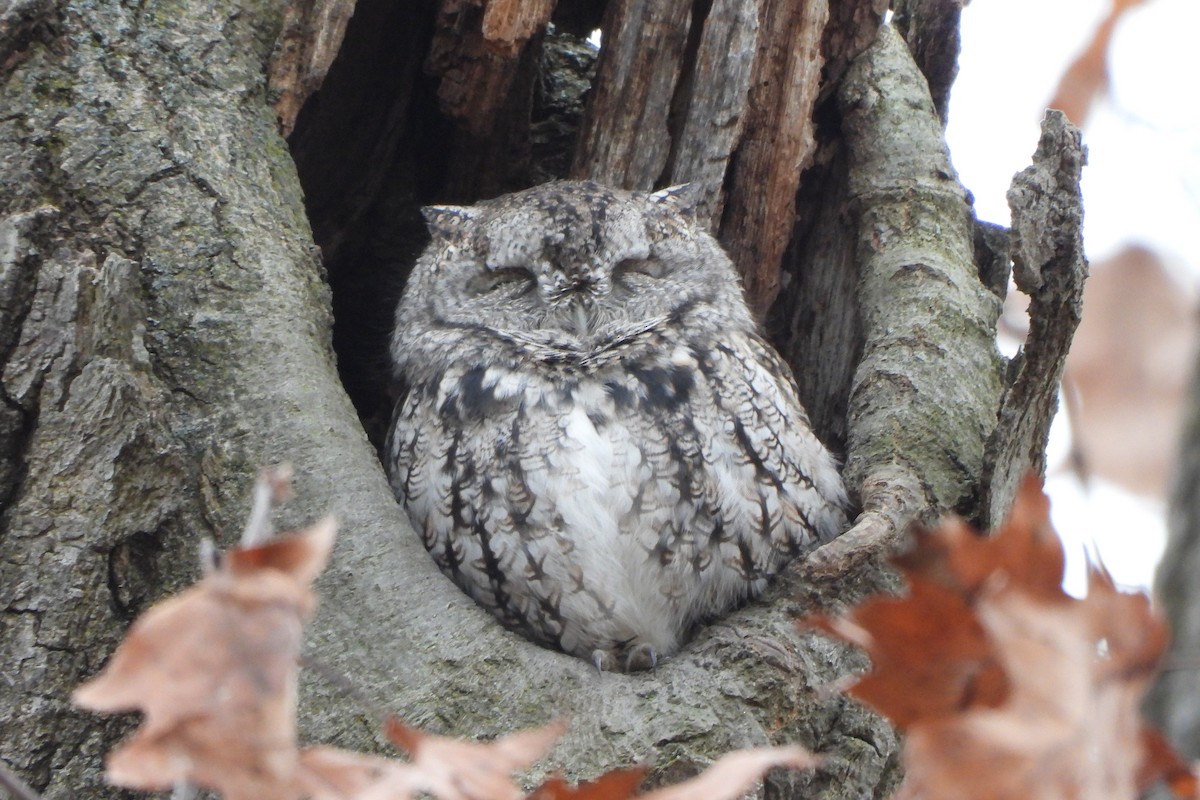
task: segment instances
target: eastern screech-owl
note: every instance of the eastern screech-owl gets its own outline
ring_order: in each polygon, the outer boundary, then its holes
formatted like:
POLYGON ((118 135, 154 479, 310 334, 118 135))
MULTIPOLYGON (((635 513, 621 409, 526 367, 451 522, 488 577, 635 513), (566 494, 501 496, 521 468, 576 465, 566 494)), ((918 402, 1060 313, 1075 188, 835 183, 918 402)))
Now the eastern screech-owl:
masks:
POLYGON ((673 189, 652 194, 614 190, 589 182, 556 182, 468 207, 427 208, 433 241, 418 260, 398 309, 392 351, 404 392, 394 415, 385 457, 392 486, 440 569, 507 626, 539 642, 591 660, 600 668, 642 669, 677 650, 694 625, 758 594, 788 560, 835 536, 844 524, 845 491, 834 461, 811 430, 787 366, 757 332, 731 262, 714 239, 691 221, 673 189))

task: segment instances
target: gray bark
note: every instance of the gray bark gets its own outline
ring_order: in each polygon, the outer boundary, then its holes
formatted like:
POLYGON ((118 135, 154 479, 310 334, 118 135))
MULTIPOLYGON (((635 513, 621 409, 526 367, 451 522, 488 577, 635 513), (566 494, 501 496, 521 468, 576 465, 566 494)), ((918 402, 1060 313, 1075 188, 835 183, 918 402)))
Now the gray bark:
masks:
POLYGON ((264 94, 263 71, 280 23, 276 14, 200 4, 164 7, 85 2, 61 7, 47 18, 55 33, 48 43, 33 43, 5 82, 0 133, 3 317, 3 406, 11 435, 3 441, 9 477, 0 523, 0 702, 1 756, 47 797, 110 797, 100 782, 100 758, 121 723, 102 722, 68 707, 69 689, 99 668, 137 610, 195 576, 199 538, 239 530, 248 477, 260 464, 289 459, 299 466, 299 491, 314 507, 358 505, 347 521, 365 517, 373 503, 380 520, 397 516, 350 405, 338 387, 330 356, 328 294, 303 213, 300 189, 264 94))
POLYGON ((950 91, 958 70, 958 57, 960 48, 959 21, 964 3, 959 0, 893 0, 893 24, 904 38, 929 86, 931 97, 943 125, 947 123, 950 91))
POLYGON ((1061 111, 1050 110, 1046 115, 1032 165, 1015 176, 1008 194, 1013 223, 1010 240, 1015 284, 1030 297, 1030 330, 1021 352, 1011 365, 1012 380, 1001 403, 999 421, 988 441, 983 472, 983 507, 979 515, 991 530, 1000 524, 1010 506, 1023 476, 1030 471, 1041 474, 1045 472, 1045 448, 1050 426, 1058 406, 1058 392, 1067 353, 1082 313, 1084 283, 1088 273, 1082 238, 1083 204, 1079 183, 1086 157, 1079 132, 1061 111))
MULTIPOLYGON (((768 598, 705 629, 684 652, 649 674, 597 674, 590 665, 508 634, 440 575, 404 519, 337 375, 330 337, 330 297, 304 209, 296 173, 267 102, 264 69, 284 19, 274 5, 149 2, 133 7, 87 0, 65 2, 21 30, 38 31, 6 62, 0 125, 0 362, 2 366, 0 486, 0 757, 48 798, 112 796, 100 782, 101 754, 127 722, 106 722, 69 708, 70 688, 97 671, 135 613, 195 576, 197 545, 204 536, 231 545, 247 507, 250 482, 259 465, 287 460, 296 468, 296 498, 283 521, 298 524, 332 510, 342 529, 331 565, 318 584, 321 602, 308 649, 324 670, 350 678, 369 707, 358 706, 321 678, 307 680, 301 707, 307 740, 371 750, 377 714, 391 710, 412 724, 458 736, 495 736, 566 715, 573 725, 544 766, 579 778, 644 760, 659 765, 655 780, 679 779, 731 748, 794 740, 828 756, 816 773, 771 775, 763 795, 844 798, 882 796, 896 783, 896 735, 882 719, 828 689, 864 661, 845 646, 793 630, 793 615, 841 605, 890 582, 876 558, 909 520, 968 503, 999 397, 999 362, 993 346, 995 299, 974 274, 969 208, 948 172, 936 113, 908 51, 889 31, 865 54, 843 88, 850 153, 841 195, 850 198, 861 290, 837 306, 861 305, 864 324, 856 339, 870 358, 858 369, 849 421, 849 477, 869 509, 851 533, 777 584, 768 598), (891 153, 897 169, 875 174, 891 153)), ((855 346, 852 334, 833 357, 850 364, 855 346)), ((841 278, 841 292, 855 293, 855 280, 841 278)))
POLYGON ((1200 756, 1200 695, 1196 690, 1196 671, 1200 666, 1200 599, 1196 577, 1200 572, 1200 367, 1192 380, 1189 406, 1186 412, 1176 478, 1170 500, 1168 519, 1168 541, 1156 578, 1156 593, 1168 618, 1172 634, 1171 649, 1165 661, 1166 667, 1146 700, 1147 713, 1186 759, 1193 760, 1200 756))
POLYGON ((876 47, 894 51, 894 56, 860 60, 851 67, 840 97, 850 157, 848 209, 858 222, 859 306, 862 310, 865 345, 850 394, 849 454, 845 471, 849 484, 865 486, 864 505, 871 506, 872 489, 888 474, 909 488, 919 488, 920 506, 936 509, 967 508, 982 466, 984 445, 995 424, 995 410, 1000 392, 1001 362, 993 340, 1001 302, 981 284, 973 259, 973 218, 966 193, 953 172, 929 92, 912 60, 902 39, 891 31, 876 47))

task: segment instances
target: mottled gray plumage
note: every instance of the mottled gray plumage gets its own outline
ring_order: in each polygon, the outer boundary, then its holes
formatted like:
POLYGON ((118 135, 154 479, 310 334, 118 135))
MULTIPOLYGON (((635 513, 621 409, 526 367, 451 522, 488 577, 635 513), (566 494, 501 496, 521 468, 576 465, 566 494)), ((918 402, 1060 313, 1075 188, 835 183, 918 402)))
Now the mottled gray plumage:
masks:
POLYGON ((671 191, 652 194, 614 190, 591 183, 558 182, 465 208, 436 207, 426 211, 434 239, 415 266, 398 309, 392 351, 405 391, 393 419, 386 460, 393 488, 438 564, 461 588, 513 630, 606 667, 641 668, 678 649, 694 625, 756 595, 788 560, 835 536, 844 525, 845 493, 834 461, 810 429, 787 366, 756 331, 732 265, 715 240, 692 222, 671 191))

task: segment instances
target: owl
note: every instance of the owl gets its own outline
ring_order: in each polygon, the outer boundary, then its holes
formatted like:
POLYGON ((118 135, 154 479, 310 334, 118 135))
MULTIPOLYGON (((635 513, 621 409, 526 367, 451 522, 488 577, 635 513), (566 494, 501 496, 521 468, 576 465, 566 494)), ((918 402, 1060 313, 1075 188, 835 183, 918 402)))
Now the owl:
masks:
POLYGON ((757 331, 732 263, 716 241, 693 221, 678 188, 654 193, 622 191, 587 182, 554 182, 472 206, 426 208, 432 242, 417 261, 398 306, 391 350, 402 390, 384 450, 392 489, 441 570, 502 623, 535 641, 590 660, 600 669, 643 669, 676 652, 696 626, 759 594, 785 563, 837 535, 845 524, 846 495, 835 461, 813 433, 787 366, 757 331))

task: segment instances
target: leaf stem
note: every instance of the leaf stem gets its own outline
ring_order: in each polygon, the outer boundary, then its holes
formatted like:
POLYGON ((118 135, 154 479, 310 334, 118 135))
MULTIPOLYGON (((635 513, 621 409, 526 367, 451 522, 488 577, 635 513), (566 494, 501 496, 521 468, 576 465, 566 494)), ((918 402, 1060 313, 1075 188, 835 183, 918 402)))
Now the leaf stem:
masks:
POLYGON ((14 774, 4 762, 0 760, 0 786, 7 790, 15 800, 41 800, 41 796, 14 774))

